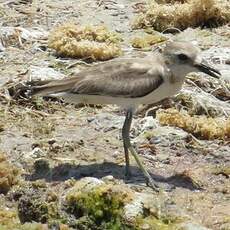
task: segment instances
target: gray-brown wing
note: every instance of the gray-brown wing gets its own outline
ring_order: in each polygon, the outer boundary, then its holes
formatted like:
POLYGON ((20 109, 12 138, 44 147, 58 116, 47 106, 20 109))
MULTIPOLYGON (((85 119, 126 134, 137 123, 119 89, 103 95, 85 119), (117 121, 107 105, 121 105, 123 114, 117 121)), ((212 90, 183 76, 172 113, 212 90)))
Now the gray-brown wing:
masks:
POLYGON ((81 80, 76 83, 70 92, 72 93, 90 95, 100 95, 116 97, 123 97, 130 98, 141 97, 146 95, 150 93, 160 86, 163 82, 162 74, 158 70, 154 70, 153 66, 149 65, 149 63, 133 63, 126 62, 122 63, 113 63, 110 68, 109 64, 104 66, 99 70, 94 69, 89 75, 85 77, 81 80))

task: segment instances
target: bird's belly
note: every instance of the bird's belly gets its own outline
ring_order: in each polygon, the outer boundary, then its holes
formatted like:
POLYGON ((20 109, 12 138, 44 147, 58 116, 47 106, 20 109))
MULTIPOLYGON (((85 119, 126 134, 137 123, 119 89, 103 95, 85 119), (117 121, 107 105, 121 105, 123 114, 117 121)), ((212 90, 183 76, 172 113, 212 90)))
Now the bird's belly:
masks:
POLYGON ((65 101, 66 102, 74 104, 84 103, 85 104, 114 104, 122 106, 129 106, 141 104, 141 98, 128 98, 116 97, 97 95, 84 95, 68 93, 60 93, 58 94, 52 96, 54 96, 63 98, 65 101))
POLYGON ((52 96, 58 97, 62 97, 66 102, 76 104, 82 103, 87 104, 114 104, 122 106, 135 106, 141 104, 150 104, 155 103, 161 101, 161 100, 174 95, 181 89, 182 84, 174 84, 173 87, 170 83, 166 84, 167 83, 163 84, 158 88, 149 94, 143 97, 130 98, 122 97, 103 96, 101 95, 83 95, 71 93, 61 93, 55 94, 52 96))
POLYGON ((178 93, 181 89, 182 87, 182 83, 176 83, 172 85, 173 84, 167 83, 169 84, 163 84, 158 88, 149 94, 144 97, 143 96, 142 102, 143 100, 142 104, 150 104, 158 102, 166 98, 173 96, 178 93))

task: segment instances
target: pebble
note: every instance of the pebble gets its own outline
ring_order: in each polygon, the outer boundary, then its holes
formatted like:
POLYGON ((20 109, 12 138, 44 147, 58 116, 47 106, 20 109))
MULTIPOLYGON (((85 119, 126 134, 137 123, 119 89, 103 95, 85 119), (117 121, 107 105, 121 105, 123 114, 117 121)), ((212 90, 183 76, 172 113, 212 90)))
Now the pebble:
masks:
POLYGON ((47 154, 38 147, 35 147, 32 151, 26 154, 25 153, 25 158, 39 158, 47 156, 45 155, 47 154))
POLYGON ((189 223, 185 223, 181 224, 179 229, 184 230, 212 230, 210 229, 205 227, 194 223, 188 222, 189 223))
POLYGON ((159 144, 161 142, 161 138, 159 137, 152 137, 149 141, 150 144, 159 144))
POLYGON ((102 178, 102 179, 104 182, 109 181, 113 181, 114 179, 115 178, 111 175, 108 175, 102 178))

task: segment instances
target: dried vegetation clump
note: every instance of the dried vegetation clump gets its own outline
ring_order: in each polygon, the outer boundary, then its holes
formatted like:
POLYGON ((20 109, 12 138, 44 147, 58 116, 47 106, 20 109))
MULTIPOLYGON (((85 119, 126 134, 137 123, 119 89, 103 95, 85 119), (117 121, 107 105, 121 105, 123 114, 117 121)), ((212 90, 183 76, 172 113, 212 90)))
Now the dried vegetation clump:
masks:
POLYGON ((219 165, 221 166, 216 166, 212 171, 213 174, 218 175, 222 175, 226 177, 227 178, 229 178, 230 176, 230 166, 228 165, 219 165))
MULTIPOLYGON (((48 191, 45 193, 41 188, 35 189, 37 188, 28 188, 23 190, 24 194, 20 198, 18 202, 18 215, 21 222, 21 223, 32 222, 32 221, 44 223, 51 222, 60 218, 57 201, 57 196, 52 194, 52 191, 48 191)), ((36 186, 35 184, 34 187, 36 186)))
POLYGON ((132 47, 137 48, 143 49, 145 48, 147 49, 151 47, 151 46, 156 44, 159 43, 163 42, 167 40, 167 38, 161 35, 157 34, 145 34, 147 35, 136 37, 134 37, 131 42, 132 46, 132 47))
POLYGON ((189 27, 207 26, 212 27, 229 23, 230 21, 230 6, 228 0, 203 0, 171 1, 159 1, 151 0, 150 4, 146 7, 147 11, 138 16, 134 22, 133 27, 137 29, 141 28, 152 27, 158 31, 163 31, 169 28, 174 27, 183 30, 189 27))
POLYGON ((164 125, 170 125, 175 126, 181 128, 190 133, 191 133, 197 137, 204 139, 210 140, 213 139, 225 139, 230 138, 230 119, 224 119, 212 118, 204 116, 190 116, 189 114, 180 112, 178 110, 174 109, 169 109, 165 110, 161 110, 157 112, 157 117, 161 124, 164 125))
MULTIPOLYGON (((4 210, 0 210, 0 229, 3 230, 40 230, 55 229, 51 227, 50 229, 48 226, 48 224, 45 224, 33 222, 30 223, 28 222, 24 224, 21 224, 19 218, 17 217, 17 213, 16 211, 4 210)), ((69 230, 71 229, 67 226, 63 224, 60 224, 56 229, 65 230, 69 230)))
POLYGON ((130 201, 132 198, 132 194, 130 190, 126 190, 117 185, 108 185, 104 184, 97 186, 93 188, 87 192, 79 191, 80 184, 78 182, 73 188, 66 196, 66 204, 68 208, 68 212, 74 215, 78 219, 77 224, 77 228, 83 225, 87 226, 87 229, 125 229, 126 225, 127 224, 123 223, 122 216, 123 208, 126 202, 130 201))
POLYGON ((107 27, 101 26, 87 26, 83 27, 78 25, 68 23, 60 26, 56 28, 51 32, 49 36, 49 40, 48 44, 50 48, 54 49, 58 55, 69 57, 80 58, 88 58, 94 60, 107 60, 115 57, 121 55, 121 49, 119 43, 121 40, 117 33, 108 31, 107 27))
POLYGON ((5 194, 8 192, 13 185, 17 184, 18 180, 19 170, 8 162, 3 154, 4 153, 0 153, 0 195, 1 193, 5 194))

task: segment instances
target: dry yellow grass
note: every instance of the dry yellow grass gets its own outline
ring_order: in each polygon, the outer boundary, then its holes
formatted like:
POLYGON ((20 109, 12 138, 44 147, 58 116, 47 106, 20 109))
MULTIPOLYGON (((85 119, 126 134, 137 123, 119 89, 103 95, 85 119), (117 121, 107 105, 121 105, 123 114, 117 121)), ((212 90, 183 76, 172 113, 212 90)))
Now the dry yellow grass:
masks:
POLYGON ((6 158, 1 152, 0 155, 0 194, 2 193, 4 194, 8 192, 12 186, 16 184, 18 180, 19 170, 8 162, 6 159, 6 158))
POLYGON ((54 49, 57 53, 59 55, 67 57, 82 58, 88 58, 94 60, 107 60, 115 57, 121 55, 121 49, 119 43, 121 40, 117 33, 111 32, 107 30, 105 26, 86 26, 84 27, 70 23, 66 23, 56 28, 51 32, 49 36, 49 40, 48 44, 50 48, 54 49))
POLYGON ((165 29, 174 27, 182 30, 191 27, 196 27, 204 25, 211 26, 226 24, 230 22, 230 5, 228 0, 188 0, 184 2, 182 1, 160 1, 164 3, 158 3, 154 0, 151 0, 149 4, 145 13, 143 13, 137 17, 133 25, 134 29, 143 28, 151 26, 156 30, 161 31, 165 30, 165 29))
POLYGON ((180 112, 178 110, 174 109, 169 109, 165 110, 159 110, 157 113, 157 118, 163 126, 164 125, 170 125, 175 126, 181 128, 190 133, 191 133, 197 137, 204 139, 210 140, 213 139, 225 139, 230 138, 230 118, 227 119, 209 118, 205 116, 190 116, 189 114, 180 112))
POLYGON ((143 49, 146 48, 148 49, 149 48, 153 45, 167 40, 167 38, 161 35, 157 34, 145 34, 145 35, 137 37, 134 37, 131 41, 132 47, 137 48, 143 49))

